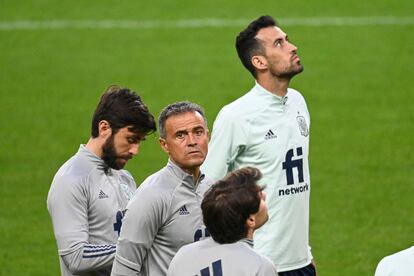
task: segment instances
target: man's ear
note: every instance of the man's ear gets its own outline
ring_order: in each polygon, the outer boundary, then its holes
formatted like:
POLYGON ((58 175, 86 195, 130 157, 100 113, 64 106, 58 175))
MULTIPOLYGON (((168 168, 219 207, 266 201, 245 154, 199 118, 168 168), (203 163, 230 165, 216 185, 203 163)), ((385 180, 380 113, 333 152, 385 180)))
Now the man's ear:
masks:
POLYGON ((251 62, 256 69, 259 70, 264 70, 268 68, 268 66, 267 61, 265 57, 261 55, 256 55, 251 57, 251 62))
POLYGON ((248 219, 247 217, 246 224, 249 229, 255 229, 256 222, 255 221, 255 216, 251 215, 250 215, 248 219))
POLYGON ((169 154, 168 145, 165 139, 163 138, 159 138, 159 142, 162 149, 168 154, 169 154))
POLYGON ((99 122, 98 127, 99 133, 99 137, 103 138, 107 138, 108 137, 112 134, 112 130, 108 121, 104 120, 103 120, 99 122))

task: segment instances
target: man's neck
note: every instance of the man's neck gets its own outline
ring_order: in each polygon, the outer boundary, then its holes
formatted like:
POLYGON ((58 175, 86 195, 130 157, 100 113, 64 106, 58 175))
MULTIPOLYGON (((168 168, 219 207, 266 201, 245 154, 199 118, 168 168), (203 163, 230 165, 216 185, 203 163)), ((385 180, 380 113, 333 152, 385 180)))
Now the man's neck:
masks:
POLYGON ((252 228, 248 227, 246 238, 247 239, 253 240, 254 230, 252 228))
POLYGON ((103 142, 99 141, 99 138, 95 138, 91 137, 88 141, 86 145, 85 146, 87 149, 99 157, 102 158, 102 153, 103 155, 102 148, 102 143, 103 142))
POLYGON ((193 179, 195 183, 196 183, 198 179, 200 176, 200 168, 198 167, 194 169, 186 169, 182 168, 185 172, 193 176, 193 179))
POLYGON ((282 97, 286 95, 290 80, 286 79, 282 79, 274 77, 270 77, 267 75, 261 75, 263 76, 258 76, 256 79, 257 83, 267 90, 268 91, 275 95, 282 97))
POLYGON ((200 171, 200 167, 198 166, 199 167, 190 168, 186 168, 181 166, 170 157, 171 162, 172 162, 176 165, 182 170, 188 174, 193 176, 194 183, 195 181, 196 183, 199 178, 201 173, 200 171))

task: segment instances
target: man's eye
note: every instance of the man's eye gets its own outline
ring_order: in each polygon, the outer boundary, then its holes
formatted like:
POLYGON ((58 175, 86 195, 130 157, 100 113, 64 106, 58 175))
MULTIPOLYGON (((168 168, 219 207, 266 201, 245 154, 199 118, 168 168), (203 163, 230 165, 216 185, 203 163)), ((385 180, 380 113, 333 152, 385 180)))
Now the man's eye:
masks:
POLYGON ((176 136, 176 138, 181 139, 185 138, 184 137, 184 134, 182 133, 177 133, 176 136))

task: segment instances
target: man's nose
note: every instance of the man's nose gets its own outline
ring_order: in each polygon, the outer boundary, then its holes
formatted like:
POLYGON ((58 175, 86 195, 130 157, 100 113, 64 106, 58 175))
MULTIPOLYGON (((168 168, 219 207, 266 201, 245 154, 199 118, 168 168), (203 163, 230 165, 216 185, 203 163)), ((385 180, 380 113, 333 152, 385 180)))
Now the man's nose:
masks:
POLYGON ((134 156, 138 154, 139 152, 140 143, 134 143, 136 144, 132 144, 130 149, 129 152, 132 156, 134 156))
POLYGON ((193 135, 195 134, 190 133, 188 136, 188 143, 189 145, 193 145, 197 144, 197 138, 193 135))

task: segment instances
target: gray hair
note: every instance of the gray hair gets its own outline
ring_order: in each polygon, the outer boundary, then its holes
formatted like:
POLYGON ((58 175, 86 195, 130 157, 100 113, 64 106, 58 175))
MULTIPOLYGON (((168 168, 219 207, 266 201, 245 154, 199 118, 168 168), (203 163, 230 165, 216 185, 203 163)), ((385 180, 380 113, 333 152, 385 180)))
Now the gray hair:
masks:
POLYGON ((204 111, 202 107, 194 103, 192 103, 188 101, 183 101, 181 102, 176 102, 171 104, 167 106, 162 110, 158 119, 160 137, 162 138, 166 138, 165 123, 168 118, 175 115, 183 114, 189 112, 198 112, 203 117, 206 127, 207 125, 207 120, 204 114, 204 111))

